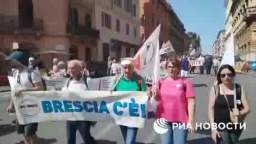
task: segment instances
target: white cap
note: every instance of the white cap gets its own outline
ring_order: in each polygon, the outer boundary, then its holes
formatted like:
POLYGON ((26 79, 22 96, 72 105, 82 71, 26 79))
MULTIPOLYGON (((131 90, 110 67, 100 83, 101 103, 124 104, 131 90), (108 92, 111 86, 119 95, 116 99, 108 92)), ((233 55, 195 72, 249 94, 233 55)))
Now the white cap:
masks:
POLYGON ((129 58, 123 58, 121 61, 121 65, 133 65, 133 58, 127 57, 129 58))
POLYGON ((33 57, 29 57, 29 61, 34 61, 36 59, 33 57))
POLYGON ((19 49, 19 45, 18 42, 13 42, 12 45, 12 49, 15 50, 19 49))
POLYGON ((169 129, 168 128, 168 124, 167 120, 163 118, 158 118, 160 119, 156 119, 154 122, 153 127, 155 132, 159 134, 163 134, 167 132, 169 129))

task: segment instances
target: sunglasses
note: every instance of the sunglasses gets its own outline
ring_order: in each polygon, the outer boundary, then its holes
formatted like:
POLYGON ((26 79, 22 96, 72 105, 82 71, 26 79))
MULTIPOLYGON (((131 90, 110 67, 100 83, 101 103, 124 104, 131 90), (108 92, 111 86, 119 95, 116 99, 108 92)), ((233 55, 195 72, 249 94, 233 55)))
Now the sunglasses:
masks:
POLYGON ((223 78, 227 76, 231 78, 234 76, 232 73, 227 73, 223 74, 220 74, 220 77, 223 78))

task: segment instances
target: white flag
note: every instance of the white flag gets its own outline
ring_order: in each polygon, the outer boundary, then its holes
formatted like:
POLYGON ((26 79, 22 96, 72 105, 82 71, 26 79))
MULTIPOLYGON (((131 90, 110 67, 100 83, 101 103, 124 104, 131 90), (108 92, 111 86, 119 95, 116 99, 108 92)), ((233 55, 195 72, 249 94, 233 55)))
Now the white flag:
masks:
POLYGON ((169 40, 165 43, 163 43, 161 48, 159 52, 160 55, 167 54, 165 53, 175 52, 175 51, 171 42, 169 40))
POLYGON ((159 52, 159 38, 161 25, 159 25, 152 33, 139 50, 134 57, 134 62, 136 71, 142 76, 148 80, 152 81, 153 83, 158 79, 159 75, 159 52))
POLYGON ((235 61, 234 46, 234 38, 232 32, 231 34, 228 38, 225 44, 225 52, 222 59, 221 64, 221 65, 228 64, 234 67, 235 65, 235 61))

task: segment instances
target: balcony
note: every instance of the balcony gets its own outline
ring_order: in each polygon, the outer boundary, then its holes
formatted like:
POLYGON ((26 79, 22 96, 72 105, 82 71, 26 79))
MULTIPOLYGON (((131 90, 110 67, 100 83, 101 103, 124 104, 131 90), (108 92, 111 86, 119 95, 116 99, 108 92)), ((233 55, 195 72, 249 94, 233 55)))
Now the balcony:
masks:
POLYGON ((23 21, 19 20, 19 17, 17 16, 8 16, 0 15, 0 33, 12 34, 31 35, 35 35, 39 36, 43 34, 43 20, 41 19, 36 19, 34 18, 32 22, 23 21))
POLYGON ((88 28, 88 27, 84 25, 80 25, 76 26, 75 25, 67 24, 67 33, 72 34, 70 35, 76 36, 82 39, 87 38, 91 38, 98 39, 99 37, 99 31, 91 28, 88 28))
POLYGON ((244 19, 246 22, 250 22, 255 21, 256 15, 256 7, 249 7, 247 8, 246 9, 246 13, 243 15, 245 16, 244 19))

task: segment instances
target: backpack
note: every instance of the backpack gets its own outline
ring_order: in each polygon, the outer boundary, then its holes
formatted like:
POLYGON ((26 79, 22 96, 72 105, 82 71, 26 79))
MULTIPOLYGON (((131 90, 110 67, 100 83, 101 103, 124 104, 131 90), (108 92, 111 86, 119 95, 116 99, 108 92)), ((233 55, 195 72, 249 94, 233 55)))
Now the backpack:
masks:
MULTIPOLYGON (((32 80, 32 75, 31 75, 33 71, 33 69, 29 69, 28 72, 28 79, 34 88, 35 85, 32 80)), ((41 81, 43 86, 43 90, 46 91, 47 89, 47 87, 45 79, 41 77, 41 81)))
MULTIPOLYGON (((235 85, 236 91, 236 100, 242 101, 241 100, 241 85, 240 85, 236 83, 235 85)), ((216 97, 219 93, 219 86, 218 85, 214 85, 214 91, 216 97)), ((238 105, 239 110, 240 109, 244 106, 243 105, 242 103, 238 105)))
MULTIPOLYGON (((88 85, 87 80, 87 76, 83 74, 82 77, 83 81, 86 86, 87 90, 89 88, 88 85)), ((72 78, 70 78, 67 80, 66 86, 68 89, 70 82, 71 79, 72 81, 72 78)))

